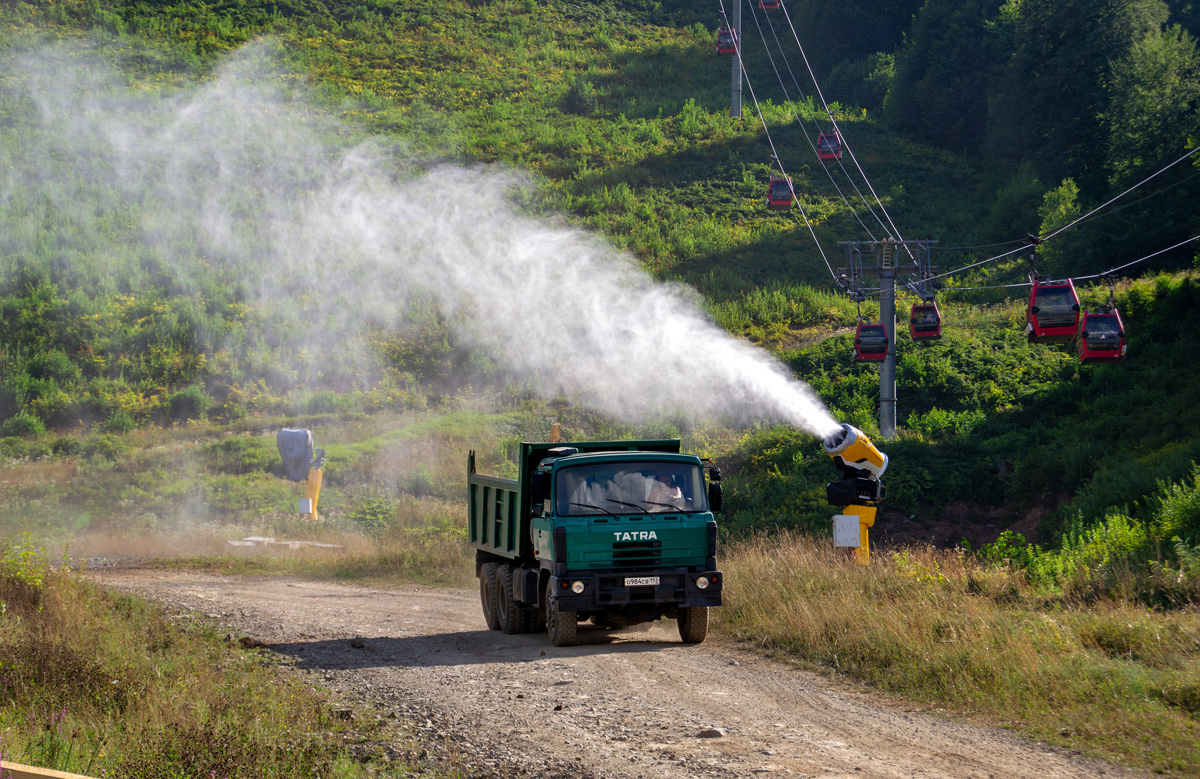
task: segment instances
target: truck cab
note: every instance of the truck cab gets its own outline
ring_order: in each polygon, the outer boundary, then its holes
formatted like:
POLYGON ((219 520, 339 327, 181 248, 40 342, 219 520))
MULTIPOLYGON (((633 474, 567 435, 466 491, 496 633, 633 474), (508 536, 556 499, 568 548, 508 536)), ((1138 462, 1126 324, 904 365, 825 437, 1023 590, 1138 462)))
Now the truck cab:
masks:
POLYGON ((720 605, 723 578, 716 566, 717 527, 713 514, 721 502, 719 473, 695 456, 680 453, 678 439, 622 442, 589 442, 567 445, 522 443, 517 481, 476 475, 473 456, 469 461, 470 517, 469 540, 476 549, 481 601, 489 627, 517 633, 545 626, 554 645, 575 644, 577 623, 586 620, 605 627, 620 627, 665 618, 678 620, 681 639, 694 644, 706 637, 709 607, 720 605))

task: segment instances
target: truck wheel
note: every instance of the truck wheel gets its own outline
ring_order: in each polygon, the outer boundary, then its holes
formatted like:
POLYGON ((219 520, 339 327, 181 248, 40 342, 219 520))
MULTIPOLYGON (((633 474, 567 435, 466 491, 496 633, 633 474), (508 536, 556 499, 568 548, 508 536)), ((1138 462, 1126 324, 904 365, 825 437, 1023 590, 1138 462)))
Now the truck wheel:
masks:
POLYGON ((497 575, 498 579, 496 591, 500 629, 507 634, 517 634, 529 632, 532 621, 533 610, 520 604, 515 598, 514 572, 511 566, 507 564, 500 564, 497 575))
POLYGON ((497 564, 493 562, 481 564, 479 576, 480 590, 480 598, 485 621, 489 630, 497 630, 501 627, 496 608, 496 592, 497 564))
POLYGON ((577 619, 576 612, 558 610, 558 599, 554 597, 550 586, 547 582, 543 600, 545 604, 547 632, 552 644, 557 647, 574 646, 577 642, 577 619))
POLYGON ((680 608, 677 620, 679 632, 683 643, 696 644, 704 641, 707 634, 709 622, 709 607, 695 607, 691 608, 680 608))

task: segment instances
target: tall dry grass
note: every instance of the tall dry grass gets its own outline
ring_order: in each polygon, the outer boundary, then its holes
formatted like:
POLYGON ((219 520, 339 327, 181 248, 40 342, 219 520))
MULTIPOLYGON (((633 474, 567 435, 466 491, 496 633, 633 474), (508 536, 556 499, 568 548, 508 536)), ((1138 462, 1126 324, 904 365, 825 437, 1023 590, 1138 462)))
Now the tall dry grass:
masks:
POLYGON ((331 772, 338 752, 323 734, 334 726, 323 698, 295 678, 287 677, 257 655, 225 647, 215 635, 198 626, 183 631, 159 610, 131 597, 104 592, 70 572, 39 565, 29 555, 7 556, 0 568, 0 758, 78 773, 149 777, 185 775, 298 776, 331 772))
POLYGON ((930 705, 954 709, 1061 744, 1123 762, 1179 775, 1200 776, 1200 616, 1193 612, 1162 614, 1127 604, 1109 603, 1085 607, 1035 593, 1019 571, 982 563, 956 550, 913 549, 874 554, 871 566, 855 565, 824 542, 791 533, 741 542, 724 552, 726 605, 713 613, 717 629, 769 651, 839 672, 930 705))

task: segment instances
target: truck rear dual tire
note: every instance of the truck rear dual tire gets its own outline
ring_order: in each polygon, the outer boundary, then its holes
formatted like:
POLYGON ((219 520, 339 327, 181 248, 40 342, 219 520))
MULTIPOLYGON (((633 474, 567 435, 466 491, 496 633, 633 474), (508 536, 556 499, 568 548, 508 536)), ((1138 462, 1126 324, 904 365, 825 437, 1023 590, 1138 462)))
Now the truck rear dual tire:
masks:
POLYGON ((561 611, 558 606, 558 600, 554 595, 548 582, 543 592, 543 602, 545 606, 547 632, 553 646, 559 647, 574 646, 577 642, 577 613, 573 611, 561 611))
POLYGON ((692 608, 680 608, 677 620, 680 637, 684 643, 699 644, 705 640, 709 624, 709 607, 694 607, 692 608))
POLYGON ((498 630, 502 628, 497 612, 496 596, 497 588, 497 564, 493 562, 481 564, 479 575, 481 605, 485 621, 489 630, 498 630))
POLYGON ((496 609, 500 629, 507 634, 519 634, 529 632, 533 623, 535 610, 527 607, 517 601, 515 597, 514 572, 511 566, 507 564, 499 564, 497 571, 497 582, 495 591, 496 609))

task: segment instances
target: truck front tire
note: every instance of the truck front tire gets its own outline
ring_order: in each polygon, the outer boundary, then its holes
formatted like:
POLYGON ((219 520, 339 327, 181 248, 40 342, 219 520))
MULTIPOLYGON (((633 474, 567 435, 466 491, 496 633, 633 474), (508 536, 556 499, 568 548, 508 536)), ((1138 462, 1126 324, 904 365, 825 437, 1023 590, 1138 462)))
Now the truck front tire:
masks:
POLYGON ((677 620, 679 633, 683 642, 691 644, 698 644, 704 641, 707 634, 709 622, 709 607, 680 608, 677 620))
POLYGON ((575 611, 560 611, 558 604, 558 599, 554 597, 549 582, 543 592, 543 600, 545 607, 547 632, 553 646, 559 647, 574 646, 577 642, 577 616, 575 611))
POLYGON ((481 565, 479 575, 481 604, 485 621, 489 630, 499 630, 501 626, 496 607, 496 593, 497 563, 489 562, 481 565))

